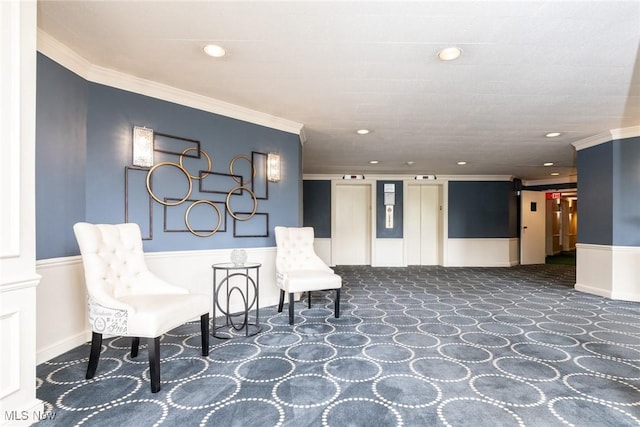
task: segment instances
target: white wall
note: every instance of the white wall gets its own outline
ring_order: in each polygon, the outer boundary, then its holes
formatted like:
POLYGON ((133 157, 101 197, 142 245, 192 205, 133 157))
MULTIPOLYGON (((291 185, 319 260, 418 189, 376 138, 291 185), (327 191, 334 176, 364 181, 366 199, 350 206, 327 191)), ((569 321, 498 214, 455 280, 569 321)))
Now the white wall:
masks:
POLYGON ((36 69, 36 1, 9 2, 1 1, 0 6, 0 66, 2 70, 0 77, 0 137, 2 154, 0 161, 0 243, 0 424, 27 424, 39 417, 43 410, 42 403, 36 399, 35 354, 36 287, 39 281, 35 266, 35 105, 36 69))
MULTIPOLYGON (((86 293, 81 258, 78 256, 38 261, 38 273, 43 277, 37 292, 37 363, 42 363, 90 340, 91 334, 87 318, 86 293)), ((148 253, 146 258, 149 269, 163 279, 192 291, 206 294, 212 302, 213 277, 212 263, 229 262, 231 249, 219 250, 148 253)), ((259 299, 260 307, 277 305, 279 293, 275 280, 275 247, 246 249, 249 262, 257 262, 262 264, 259 273, 259 299)), ((241 310, 240 302, 232 298, 230 308, 232 313, 241 310)))

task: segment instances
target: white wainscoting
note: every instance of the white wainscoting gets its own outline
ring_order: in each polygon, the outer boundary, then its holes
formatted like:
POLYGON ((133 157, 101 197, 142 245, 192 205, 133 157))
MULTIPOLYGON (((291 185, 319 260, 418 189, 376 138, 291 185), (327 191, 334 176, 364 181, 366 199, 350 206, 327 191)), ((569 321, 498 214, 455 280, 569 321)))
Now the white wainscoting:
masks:
POLYGON ((51 359, 71 349, 88 341, 92 335, 88 327, 87 312, 87 297, 81 260, 79 256, 41 260, 36 263, 37 272, 42 278, 36 293, 37 308, 36 337, 36 359, 38 364, 51 359))
POLYGON ((43 413, 43 403, 36 398, 35 366, 36 362, 36 344, 33 333, 36 329, 36 309, 35 305, 36 289, 40 278, 36 275, 11 281, 0 281, 0 334, 2 341, 0 352, 0 425, 28 425, 37 420, 37 414, 43 413))
POLYGON ((518 252, 519 238, 451 238, 447 240, 446 249, 445 266, 454 267, 508 267, 518 264, 518 252))
POLYGON ((314 249, 316 253, 327 265, 331 265, 331 238, 314 238, 314 249))
POLYGON ((404 239, 400 238, 386 238, 384 239, 375 239, 374 244, 373 259, 372 266, 377 267, 393 267, 406 266, 404 258, 404 239))
MULTIPOLYGON (((36 344, 38 364, 51 359, 89 340, 91 333, 87 320, 86 305, 86 294, 81 259, 78 256, 37 261, 37 271, 43 277, 37 289, 37 335, 36 344)), ((229 261, 231 249, 220 250, 165 252, 147 253, 146 258, 150 270, 167 281, 191 290, 212 296, 213 275, 211 264, 229 261)), ((277 305, 279 297, 279 290, 276 285, 275 276, 275 247, 266 248, 246 248, 249 262, 261 262, 259 303, 261 307, 277 305)), ((230 305, 231 312, 240 311, 241 301, 231 300, 230 305)))
POLYGON ((631 247, 600 245, 577 243, 576 248, 577 265, 576 270, 576 281, 575 290, 615 299, 633 301, 640 301, 640 247, 631 247))

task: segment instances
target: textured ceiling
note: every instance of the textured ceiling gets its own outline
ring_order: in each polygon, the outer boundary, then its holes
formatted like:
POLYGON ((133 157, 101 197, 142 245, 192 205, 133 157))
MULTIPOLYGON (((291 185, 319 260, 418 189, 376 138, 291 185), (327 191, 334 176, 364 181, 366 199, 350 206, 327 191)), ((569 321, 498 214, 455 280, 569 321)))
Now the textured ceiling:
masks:
POLYGON ((571 143, 613 129, 640 125, 640 1, 603 1, 349 2, 80 1, 39 1, 38 27, 91 63, 303 124, 307 140, 303 147, 305 173, 482 174, 512 175, 526 180, 549 179, 551 172, 560 172, 562 178, 575 175, 576 155, 571 143), (464 52, 457 61, 440 62, 435 55, 441 48, 455 44, 464 52), (218 60, 204 56, 201 49, 207 43, 221 44, 229 54, 218 60), (354 132, 360 128, 372 129, 370 134, 362 137, 354 132), (552 140, 543 136, 552 130, 563 134, 552 140), (555 162, 553 167, 542 167, 543 162, 555 162), (369 165, 368 160, 380 160, 378 165, 369 165))

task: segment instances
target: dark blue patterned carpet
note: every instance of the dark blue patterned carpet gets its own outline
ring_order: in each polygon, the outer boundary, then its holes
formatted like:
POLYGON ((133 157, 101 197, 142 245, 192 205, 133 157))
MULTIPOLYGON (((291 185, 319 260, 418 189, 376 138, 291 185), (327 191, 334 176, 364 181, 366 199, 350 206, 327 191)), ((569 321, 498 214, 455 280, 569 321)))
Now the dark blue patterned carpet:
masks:
POLYGON ((524 426, 619 426, 640 425, 640 304, 607 299, 574 291, 575 267, 564 265, 539 265, 508 268, 459 268, 425 267, 396 268, 338 267, 335 271, 343 277, 342 316, 333 318, 333 292, 316 292, 311 310, 297 302, 295 325, 290 327, 285 310, 280 314, 272 307, 259 310, 263 331, 255 336, 221 340, 212 338, 209 358, 199 357, 199 324, 193 322, 162 336, 162 390, 156 394, 150 393, 146 349, 133 361, 129 355, 129 339, 106 339, 95 379, 84 380, 89 348, 86 344, 37 367, 37 396, 56 417, 39 425, 140 426, 524 426))

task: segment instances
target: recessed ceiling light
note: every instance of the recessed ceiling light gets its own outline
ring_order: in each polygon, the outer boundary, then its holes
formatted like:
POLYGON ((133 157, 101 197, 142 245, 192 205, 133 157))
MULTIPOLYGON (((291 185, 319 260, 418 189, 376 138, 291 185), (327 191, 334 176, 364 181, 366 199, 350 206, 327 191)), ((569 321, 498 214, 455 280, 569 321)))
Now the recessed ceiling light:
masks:
POLYGON ((546 167, 550 166, 552 166, 555 164, 552 162, 547 162, 542 165, 546 167))
POLYGON ((552 138, 560 136, 562 134, 559 132, 550 132, 546 134, 545 133, 545 137, 550 138, 552 138))
POLYGON ((458 161, 457 164, 460 165, 465 165, 468 163, 465 161, 458 161))
POLYGON ((370 160, 369 163, 370 164, 374 165, 379 163, 379 161, 377 160, 370 160))
POLYGON ((212 57, 218 58, 222 57, 226 55, 226 53, 225 49, 218 45, 212 44, 208 44, 203 49, 206 54, 212 57))
POLYGON ((554 172, 549 175, 553 176, 558 176, 561 174, 558 172, 554 172))
POLYGON ((360 135, 365 135, 370 133, 370 130, 368 129, 360 129, 355 132, 360 135))
POLYGON ((449 47, 443 49, 438 52, 438 58, 443 61, 450 61, 459 58, 462 52, 460 48, 456 47, 449 47))
POLYGON ((412 166, 414 163, 414 161, 407 161, 406 164, 408 166, 412 166))

